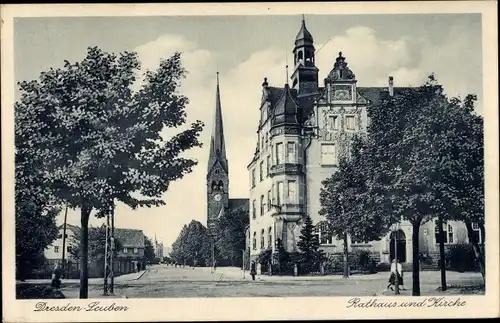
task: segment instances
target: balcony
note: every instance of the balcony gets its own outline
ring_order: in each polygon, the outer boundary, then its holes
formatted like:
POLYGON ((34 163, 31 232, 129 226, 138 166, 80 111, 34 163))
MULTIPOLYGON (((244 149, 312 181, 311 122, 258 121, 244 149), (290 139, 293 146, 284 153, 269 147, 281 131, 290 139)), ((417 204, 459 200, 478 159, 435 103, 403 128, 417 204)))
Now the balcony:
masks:
POLYGON ((286 203, 275 205, 273 205, 274 210, 275 208, 275 213, 271 214, 274 216, 278 216, 283 217, 288 221, 296 221, 302 218, 305 213, 305 208, 304 204, 288 203, 284 202, 286 203))
POLYGON ((287 163, 283 164, 280 164, 271 166, 269 174, 272 177, 278 175, 284 174, 291 175, 303 174, 303 165, 301 164, 296 164, 287 163))

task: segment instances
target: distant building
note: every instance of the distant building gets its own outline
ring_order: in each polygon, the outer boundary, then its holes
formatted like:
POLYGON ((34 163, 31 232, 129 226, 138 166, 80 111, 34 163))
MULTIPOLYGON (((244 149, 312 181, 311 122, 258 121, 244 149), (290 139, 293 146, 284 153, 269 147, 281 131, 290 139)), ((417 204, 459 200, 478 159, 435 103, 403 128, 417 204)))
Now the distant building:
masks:
MULTIPOLYGON (((136 271, 137 262, 143 262, 145 244, 144 243, 144 235, 142 230, 118 228, 115 228, 114 232, 115 240, 122 247, 117 251, 113 269, 115 275, 130 273, 136 271)), ((73 267, 73 270, 79 270, 79 259, 75 259, 71 253, 72 244, 79 240, 81 229, 77 225, 66 224, 66 249, 65 258, 68 264, 73 267)), ((44 253, 48 263, 62 262, 63 226, 60 226, 58 238, 46 249, 44 253)), ((102 277, 104 270, 104 254, 96 259, 89 259, 89 275, 95 277, 102 277)))
POLYGON ((114 235, 117 242, 121 245, 121 249, 117 253, 115 264, 114 271, 124 274, 136 271, 137 267, 137 263, 143 262, 144 256, 145 242, 143 230, 115 228, 114 235))
POLYGON ((59 232, 56 240, 50 245, 45 249, 44 254, 46 258, 50 263, 59 262, 63 261, 63 243, 65 244, 65 249, 66 249, 64 257, 66 261, 72 261, 74 260, 71 254, 72 242, 76 239, 78 240, 80 236, 80 227, 69 224, 66 224, 66 240, 67 241, 63 242, 64 227, 63 225, 59 226, 59 232))
POLYGON ((158 257, 160 261, 163 261, 164 253, 164 247, 162 242, 160 242, 156 239, 156 235, 155 234, 154 249, 155 256, 157 259, 158 257))
MULTIPOLYGON (((257 145, 254 156, 248 167, 251 184, 250 191, 250 226, 246 233, 247 245, 252 259, 256 259, 262 250, 270 249, 275 253, 278 240, 290 252, 296 251, 305 214, 309 214, 312 219, 323 250, 328 253, 342 253, 343 243, 331 235, 324 217, 318 215, 321 208, 319 198, 323 180, 331 176, 337 169, 339 156, 348 156, 352 137, 358 133, 366 133, 369 120, 367 109, 370 105, 376 105, 385 97, 398 95, 406 89, 395 87, 391 76, 387 87, 358 87, 355 75, 348 65, 345 57, 340 52, 321 87, 318 77, 318 69, 315 64, 315 49, 313 39, 303 20, 295 40, 294 55, 294 70, 291 76, 292 85, 286 84, 282 87, 271 87, 265 77, 262 86, 262 97, 260 109, 260 119, 257 126, 257 145)), ((401 262, 412 262, 412 225, 406 221, 402 221, 398 229, 390 232, 380 240, 367 243, 348 240, 348 250, 364 249, 369 250, 375 259, 386 263, 395 257, 394 242, 397 236, 397 256, 401 262)), ((420 252, 431 255, 438 253, 438 225, 432 220, 422 225, 418 235, 420 252)), ((466 227, 462 222, 451 221, 444 223, 445 243, 449 245, 468 241, 466 227)), ((215 189, 227 187, 225 154, 220 153, 211 159, 219 177, 210 182, 215 189)), ((473 227, 480 242, 485 241, 480 229, 475 223, 473 227)), ((209 208, 214 215, 216 201, 209 208)), ((228 204, 226 195, 218 200, 228 204)), ((219 143, 219 151, 224 152, 223 145, 219 143)))

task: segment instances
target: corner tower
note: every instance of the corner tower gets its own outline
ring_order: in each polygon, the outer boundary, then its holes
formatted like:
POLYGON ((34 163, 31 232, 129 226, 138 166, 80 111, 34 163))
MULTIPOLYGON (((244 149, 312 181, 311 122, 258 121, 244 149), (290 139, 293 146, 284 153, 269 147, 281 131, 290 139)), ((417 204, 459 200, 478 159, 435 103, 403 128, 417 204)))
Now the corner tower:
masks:
POLYGON ((292 88, 298 91, 298 96, 305 96, 316 93, 318 88, 318 69, 315 65, 315 50, 313 37, 306 27, 304 15, 303 17, 301 27, 296 37, 293 51, 294 57, 294 71, 291 78, 292 80, 292 88))
POLYGON ((207 190, 207 228, 212 229, 217 218, 223 209, 228 208, 229 196, 229 187, 228 164, 225 147, 222 112, 220 96, 219 81, 219 74, 217 71, 216 99, 214 120, 211 137, 209 157, 206 180, 207 190))

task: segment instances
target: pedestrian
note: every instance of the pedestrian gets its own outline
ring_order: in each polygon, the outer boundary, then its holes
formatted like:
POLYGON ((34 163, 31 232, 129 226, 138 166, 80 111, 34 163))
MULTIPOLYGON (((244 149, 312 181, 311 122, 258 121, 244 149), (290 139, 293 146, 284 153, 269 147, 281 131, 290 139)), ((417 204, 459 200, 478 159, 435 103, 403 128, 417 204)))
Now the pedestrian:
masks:
POLYGON ((217 265, 217 261, 214 260, 214 271, 216 271, 217 265))
POLYGON ((51 286, 56 289, 59 289, 61 284, 61 269, 59 263, 56 263, 52 274, 52 279, 51 286))
POLYGON ((402 266, 400 262, 399 261, 396 265, 396 259, 393 259, 391 265, 390 270, 390 274, 389 283, 387 287, 387 289, 395 290, 394 289, 394 288, 396 281, 396 276, 398 280, 398 284, 401 288, 401 290, 407 290, 404 288, 403 271, 402 266))
POLYGON ((255 281, 256 271, 256 265, 255 261, 252 261, 250 269, 250 275, 252 276, 252 280, 255 281))
POLYGON ((142 271, 141 270, 140 262, 138 262, 136 263, 137 271, 138 272, 142 271))

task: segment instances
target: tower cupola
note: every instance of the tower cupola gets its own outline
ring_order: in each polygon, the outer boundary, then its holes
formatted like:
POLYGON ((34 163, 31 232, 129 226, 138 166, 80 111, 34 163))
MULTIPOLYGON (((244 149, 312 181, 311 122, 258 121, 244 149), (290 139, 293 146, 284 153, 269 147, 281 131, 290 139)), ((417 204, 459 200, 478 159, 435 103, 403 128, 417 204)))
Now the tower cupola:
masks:
POLYGON ((303 15, 300 29, 295 39, 295 45, 293 50, 295 67, 292 76, 292 88, 298 90, 299 96, 311 94, 316 92, 318 84, 318 71, 319 71, 315 65, 315 50, 313 37, 307 28, 306 25, 304 16, 303 15))

